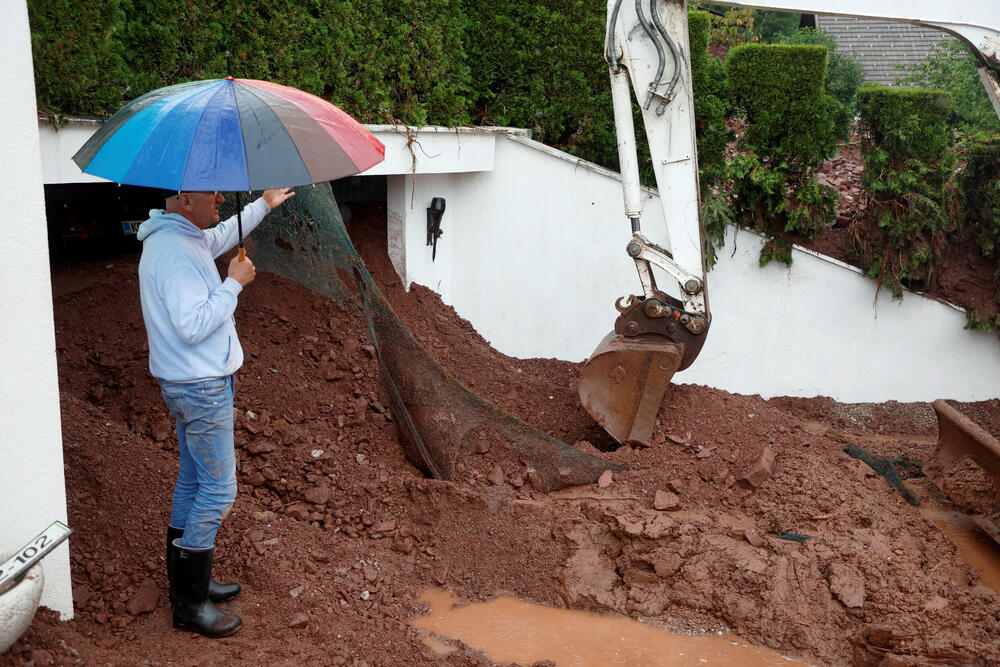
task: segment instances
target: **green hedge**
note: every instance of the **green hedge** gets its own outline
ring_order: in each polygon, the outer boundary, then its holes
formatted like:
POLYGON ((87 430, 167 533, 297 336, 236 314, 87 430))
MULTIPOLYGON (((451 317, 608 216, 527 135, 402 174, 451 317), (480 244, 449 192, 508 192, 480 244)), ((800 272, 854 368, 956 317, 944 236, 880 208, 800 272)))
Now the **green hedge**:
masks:
POLYGON ((37 102, 40 110, 58 115, 74 114, 109 115, 120 105, 126 66, 125 51, 116 33, 125 17, 120 0, 31 0, 27 4, 31 33, 37 102))
POLYGON ((865 165, 861 183, 869 196, 865 214, 852 231, 854 247, 865 270, 900 297, 903 287, 926 288, 934 285, 947 244, 947 232, 952 225, 950 211, 956 202, 951 179, 954 172, 955 156, 949 146, 951 137, 947 122, 951 109, 951 97, 942 91, 919 89, 889 88, 870 85, 859 90, 858 99, 865 165))
MULTIPOLYGON (((160 86, 228 74, 225 53, 230 51, 233 76, 273 80, 322 96, 363 121, 455 125, 470 123, 509 125, 532 128, 536 139, 612 168, 617 168, 617 152, 607 68, 602 58, 606 7, 592 0, 541 0, 529 4, 490 0, 266 0, 252 4, 242 0, 29 0, 39 109, 54 115, 110 115, 124 102, 160 86)), ((726 140, 721 63, 707 55, 708 14, 692 12, 693 63, 701 166, 719 172, 726 140)))
MULTIPOLYGON (((828 52, 828 64, 825 87, 829 94, 853 111, 857 91, 864 81, 864 70, 852 55, 837 51, 835 42, 824 29, 812 28, 802 28, 783 39, 784 43, 802 45, 817 45, 826 47, 828 52)), ((851 124, 845 122, 842 137, 846 139, 851 124)), ((851 116, 846 116, 844 120, 849 120, 851 116)))
POLYGON ((815 166, 836 152, 838 122, 844 111, 824 89, 827 64, 827 49, 823 46, 751 44, 734 47, 729 53, 726 62, 731 93, 737 106, 743 110, 749 124, 742 144, 765 160, 775 163, 787 161, 802 169, 815 166))
POLYGON ((975 140, 970 147, 966 156, 966 166, 959 178, 959 186, 964 204, 965 222, 971 234, 977 242, 984 257, 991 258, 1000 258, 1000 135, 975 140))
POLYGON ((731 135, 726 126, 727 104, 726 72, 724 64, 708 52, 711 35, 711 14, 703 11, 691 11, 688 15, 690 62, 694 95, 698 157, 703 179, 714 181, 724 167, 726 147, 731 135))
MULTIPOLYGON (((959 187, 964 207, 966 231, 977 243, 983 256, 996 261, 997 267, 994 274, 995 300, 1000 304, 1000 135, 977 139, 972 143, 966 156, 966 166, 959 179, 959 187)), ((979 313, 971 309, 968 313, 969 327, 1000 333, 1000 316, 995 313, 979 313)))
POLYGON ((762 265, 774 258, 791 263, 790 244, 785 233, 798 234, 811 238, 834 218, 834 204, 838 196, 834 190, 815 181, 815 170, 823 160, 835 154, 847 112, 846 107, 827 93, 824 87, 827 64, 827 50, 824 46, 748 44, 735 47, 729 52, 726 62, 729 86, 735 104, 749 122, 740 144, 742 151, 728 165, 728 175, 733 181, 732 198, 736 221, 770 237, 761 257, 762 265))
POLYGON ((898 81, 903 84, 946 91, 952 96, 953 106, 949 124, 967 134, 1000 132, 1000 122, 979 76, 977 59, 963 43, 956 39, 936 44, 931 55, 922 62, 908 68, 910 73, 898 81))
POLYGON ((69 2, 65 0, 28 0, 40 110, 55 114, 107 115, 122 103, 157 87, 183 81, 224 76, 227 72, 225 53, 231 51, 233 76, 269 79, 325 97, 363 121, 456 124, 467 123, 471 79, 463 47, 467 25, 462 0, 262 0, 253 4, 240 0, 109 0, 105 2, 69 2))
POLYGON ((536 140, 585 157, 604 165, 618 165, 607 66, 603 58, 605 11, 603 3, 579 0, 541 0, 525 3, 496 0, 464 0, 463 7, 469 18, 464 43, 471 75, 470 112, 476 124, 528 127, 536 140))
POLYGON ((724 186, 727 144, 733 137, 727 126, 728 92, 726 86, 725 64, 709 53, 712 15, 703 11, 689 11, 688 18, 690 60, 694 98, 701 206, 701 218, 705 230, 704 247, 707 265, 712 266, 715 260, 716 248, 724 246, 726 226, 732 221, 732 209, 723 190, 724 186))

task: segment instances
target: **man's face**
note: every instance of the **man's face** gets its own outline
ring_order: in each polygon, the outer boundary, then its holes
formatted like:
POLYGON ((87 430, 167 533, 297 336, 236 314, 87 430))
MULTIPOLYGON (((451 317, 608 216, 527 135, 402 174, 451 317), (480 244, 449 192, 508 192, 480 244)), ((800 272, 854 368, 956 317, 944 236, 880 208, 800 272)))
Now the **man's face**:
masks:
POLYGON ((218 192, 183 192, 178 196, 180 207, 180 212, 197 227, 204 230, 219 222, 220 218, 218 208, 221 203, 225 201, 223 195, 218 192))

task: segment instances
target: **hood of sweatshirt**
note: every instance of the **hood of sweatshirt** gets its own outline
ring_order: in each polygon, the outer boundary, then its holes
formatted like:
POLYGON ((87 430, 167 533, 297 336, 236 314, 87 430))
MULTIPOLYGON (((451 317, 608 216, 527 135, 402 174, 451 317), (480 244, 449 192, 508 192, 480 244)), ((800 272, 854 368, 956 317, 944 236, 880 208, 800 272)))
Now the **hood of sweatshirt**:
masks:
POLYGON ((178 213, 167 213, 161 209, 154 209, 149 211, 149 219, 142 223, 137 230, 137 240, 143 241, 159 231, 168 230, 174 233, 193 238, 200 238, 204 237, 204 232, 178 213))

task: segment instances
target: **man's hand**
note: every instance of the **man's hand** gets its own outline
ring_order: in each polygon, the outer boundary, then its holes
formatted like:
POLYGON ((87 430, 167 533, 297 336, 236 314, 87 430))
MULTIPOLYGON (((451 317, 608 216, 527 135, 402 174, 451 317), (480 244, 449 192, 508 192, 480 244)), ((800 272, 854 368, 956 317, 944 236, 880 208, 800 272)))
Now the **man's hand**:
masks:
POLYGON ((278 188, 266 190, 261 195, 271 210, 275 209, 285 201, 295 195, 291 187, 284 187, 282 188, 278 188))
POLYGON ((228 269, 228 276, 240 283, 244 287, 254 280, 255 276, 255 267, 248 257, 241 261, 238 253, 230 262, 228 269))

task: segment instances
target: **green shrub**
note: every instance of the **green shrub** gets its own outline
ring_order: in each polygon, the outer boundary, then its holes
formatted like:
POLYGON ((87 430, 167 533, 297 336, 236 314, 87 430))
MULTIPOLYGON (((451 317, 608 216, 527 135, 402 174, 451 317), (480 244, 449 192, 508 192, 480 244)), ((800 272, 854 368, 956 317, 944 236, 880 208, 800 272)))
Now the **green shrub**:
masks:
POLYGON ((941 91, 918 89, 886 88, 872 85, 863 87, 858 95, 865 166, 861 182, 869 197, 865 213, 852 230, 853 245, 865 270, 900 297, 904 286, 921 288, 934 286, 951 224, 950 209, 955 200, 951 179, 956 159, 949 146, 948 117, 951 111, 951 97, 941 91))
POLYGON ((705 233, 704 249, 708 266, 714 265, 716 248, 724 245, 726 227, 732 220, 732 210, 725 195, 720 192, 725 172, 725 153, 732 134, 726 126, 726 86, 725 67, 721 61, 710 54, 709 47, 711 36, 711 15, 703 11, 688 11, 688 27, 696 128, 701 206, 701 218, 705 233))
MULTIPOLYGON (((815 171, 823 160, 834 155, 848 110, 824 90, 828 51, 824 46, 770 45, 753 44, 736 47, 729 52, 726 63, 733 102, 749 122, 739 148, 744 151, 730 162, 727 171, 733 182, 732 199, 737 221, 772 238, 783 233, 793 233, 811 238, 833 220, 837 192, 815 181, 815 171)), ((773 255, 790 263, 790 252, 762 256, 763 263, 773 255)))
MULTIPOLYGON (((864 72, 862 67, 852 55, 837 51, 835 41, 823 29, 811 28, 802 28, 783 39, 783 43, 803 45, 817 45, 826 47, 828 54, 828 65, 825 85, 827 92, 853 112, 855 105, 856 94, 864 79, 864 72)), ((844 126, 849 130, 849 123, 844 126)))
POLYGON ((607 66, 603 57, 605 10, 602 4, 580 0, 543 0, 531 3, 512 3, 499 0, 464 0, 464 9, 470 19, 464 42, 474 88, 471 100, 471 110, 475 123, 526 127, 533 130, 534 139, 606 165, 617 165, 617 154, 607 66))
POLYGON ((710 43, 713 50, 720 53, 725 53, 734 46, 756 42, 760 38, 755 34, 754 25, 754 11, 748 8, 725 8, 721 14, 713 16, 711 28, 710 43))
POLYGON ((184 81, 220 77, 227 73, 225 52, 232 52, 232 76, 268 79, 323 96, 364 122, 390 122, 460 124, 468 121, 467 97, 472 86, 463 46, 467 23, 461 0, 345 0, 263 0, 254 4, 238 0, 122 0, 104 3, 33 0, 29 3, 36 78, 40 83, 40 107, 54 113, 108 114, 114 111, 122 99, 132 99, 158 87, 184 81))
POLYGON ((966 166, 959 178, 959 187, 964 205, 966 227, 976 241, 984 257, 991 258, 1000 258, 1000 137, 993 136, 975 141, 970 147, 966 157, 966 166))
POLYGON ((967 134, 1000 132, 1000 123, 978 74, 976 59, 966 46, 955 39, 935 46, 932 55, 920 63, 909 68, 910 73, 900 79, 898 83, 946 91, 952 96, 953 104, 949 124, 967 134))
POLYGON ((776 43, 783 42, 798 30, 801 20, 801 14, 790 12, 763 10, 753 10, 753 32, 763 43, 776 43))
POLYGON ((27 4, 31 33, 37 102, 39 110, 57 117, 70 114, 101 115, 113 113, 120 105, 126 69, 122 46, 115 33, 124 17, 120 0, 30 0, 27 4))
POLYGON ((704 178, 714 181, 724 167, 726 147, 732 136, 726 126, 726 73, 724 64, 709 53, 711 15, 702 11, 691 11, 688 15, 690 58, 694 96, 699 167, 704 178))
MULTIPOLYGON (((972 143, 966 156, 966 166, 959 178, 959 191, 963 204, 965 231, 977 244, 983 256, 994 261, 996 268, 993 275, 996 303, 1000 304, 1000 137, 980 138, 972 143)), ((995 312, 979 312, 971 308, 968 312, 969 327, 1000 334, 1000 315, 995 312)))

